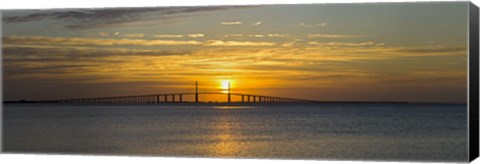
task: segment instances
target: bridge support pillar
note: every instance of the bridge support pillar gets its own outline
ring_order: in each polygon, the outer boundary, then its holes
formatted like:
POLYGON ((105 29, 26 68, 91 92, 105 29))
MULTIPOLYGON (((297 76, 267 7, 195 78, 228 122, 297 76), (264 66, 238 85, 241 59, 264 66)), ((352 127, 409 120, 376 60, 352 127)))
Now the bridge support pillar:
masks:
POLYGON ((170 95, 172 96, 172 101, 174 104, 175 100, 175 95, 174 94, 170 95))
POLYGON ((164 95, 164 103, 167 103, 168 102, 168 98, 167 95, 164 95))
POLYGON ((194 82, 196 83, 195 94, 195 102, 198 103, 198 81, 194 82))
POLYGON ((242 97, 242 104, 244 101, 244 95, 240 96, 242 97))
POLYGON ((181 104, 182 100, 182 94, 179 94, 179 101, 181 104))

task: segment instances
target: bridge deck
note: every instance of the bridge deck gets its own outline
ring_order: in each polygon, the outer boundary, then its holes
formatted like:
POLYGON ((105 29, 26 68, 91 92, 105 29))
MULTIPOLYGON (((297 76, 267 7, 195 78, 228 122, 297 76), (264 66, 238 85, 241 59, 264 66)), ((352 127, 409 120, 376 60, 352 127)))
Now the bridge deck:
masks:
POLYGON ((209 92, 200 92, 196 93, 175 93, 153 94, 141 95, 123 96, 107 97, 85 98, 71 99, 53 100, 43 101, 41 102, 60 103, 177 103, 190 102, 184 100, 184 96, 191 95, 195 96, 195 102, 200 102, 197 98, 201 95, 223 95, 227 96, 227 102, 233 102, 230 97, 234 96, 241 97, 241 99, 234 102, 247 103, 286 103, 284 102, 293 103, 298 103, 317 102, 317 101, 301 99, 281 97, 260 95, 251 94, 235 93, 209 92))

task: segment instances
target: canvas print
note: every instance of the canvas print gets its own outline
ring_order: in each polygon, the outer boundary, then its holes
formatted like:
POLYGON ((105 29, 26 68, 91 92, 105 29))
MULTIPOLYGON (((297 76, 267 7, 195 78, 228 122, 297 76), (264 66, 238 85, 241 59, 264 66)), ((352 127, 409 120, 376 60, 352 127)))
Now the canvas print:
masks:
POLYGON ((10 153, 75 154, 234 158, 409 161, 441 161, 464 162, 468 160, 467 114, 468 70, 468 2, 430 2, 422 3, 317 4, 124 8, 60 9, 38 10, 2 10, 3 128, 3 151, 10 153))

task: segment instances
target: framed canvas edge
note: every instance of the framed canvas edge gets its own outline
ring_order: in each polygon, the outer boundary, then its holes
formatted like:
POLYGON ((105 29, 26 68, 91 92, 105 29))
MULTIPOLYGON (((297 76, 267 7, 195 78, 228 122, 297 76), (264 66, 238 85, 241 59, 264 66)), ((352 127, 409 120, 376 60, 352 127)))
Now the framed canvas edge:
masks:
MULTIPOLYGON (((3 21, 0 21, 0 74, 1 72, 0 79, 0 99, 2 102, 0 106, 0 153, 4 153, 3 144, 3 105, 3 87, 4 89, 3 82, 3 53, 3 43, 2 45, 3 37, 3 31, 2 24, 3 26, 3 21)), ((0 20, 3 20, 2 14, 2 10, 0 8, 0 20)))
POLYGON ((469 2, 469 18, 468 23, 469 21, 468 38, 469 36, 468 45, 469 60, 468 63, 469 67, 468 94, 468 121, 468 143, 469 161, 472 161, 478 157, 479 153, 479 10, 477 6, 471 2, 469 2))
MULTIPOLYGON (((468 136, 468 158, 470 162, 479 157, 479 82, 479 39, 479 9, 473 2, 468 2, 468 76, 468 98, 467 102, 468 106, 468 136)), ((169 7, 202 7, 235 6, 248 6, 271 5, 310 5, 308 4, 301 3, 299 4, 256 4, 234 5, 219 5, 197 6, 156 6, 134 7, 106 7, 94 8, 97 9, 106 9, 129 8, 146 8, 169 7)), ((0 83, 1 88, 0 91, 0 100, 3 100, 3 87, 4 89, 3 80, 3 48, 2 39, 0 39, 0 83)), ((354 2, 350 4, 374 4, 379 3, 383 4, 390 3, 441 3, 458 2, 456 1, 420 1, 416 2, 374 2, 366 3, 354 2)), ((4 153, 3 144, 3 102, 0 106, 0 153, 4 153)), ((9 9, 11 10, 0 9, 0 19, 2 19, 2 11, 27 10, 33 10, 31 9, 9 9)), ((71 8, 53 8, 45 10, 71 10, 71 8)), ((0 22, 0 38, 3 38, 3 33, 2 22, 0 22)), ((315 5, 327 5, 336 4, 338 3, 312 3, 315 5)), ((20 153, 23 154, 30 154, 28 153, 20 153)), ((32 154, 38 154, 37 152, 32 154)), ((68 155, 67 153, 62 155, 68 155)))

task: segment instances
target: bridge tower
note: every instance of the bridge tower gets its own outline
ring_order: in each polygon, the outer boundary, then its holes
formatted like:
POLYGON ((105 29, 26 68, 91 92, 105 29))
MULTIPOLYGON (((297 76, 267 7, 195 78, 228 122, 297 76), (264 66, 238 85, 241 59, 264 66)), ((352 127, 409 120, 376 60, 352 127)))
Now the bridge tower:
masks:
POLYGON ((228 103, 232 102, 231 101, 231 93, 230 86, 230 82, 228 82, 228 103))
POLYGON ((195 85, 196 83, 195 92, 195 102, 198 103, 198 81, 196 81, 195 85))

